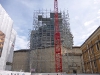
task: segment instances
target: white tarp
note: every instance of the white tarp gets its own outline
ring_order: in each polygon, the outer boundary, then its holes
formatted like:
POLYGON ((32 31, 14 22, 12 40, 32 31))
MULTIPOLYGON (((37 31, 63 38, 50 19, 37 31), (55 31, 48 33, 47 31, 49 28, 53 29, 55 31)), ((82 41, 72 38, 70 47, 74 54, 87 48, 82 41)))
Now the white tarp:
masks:
MULTIPOLYGON (((13 61, 13 54, 15 42, 16 36, 16 32, 13 28, 12 31, 10 39, 8 51, 7 58, 7 62, 8 62, 12 63, 13 61)), ((6 69, 7 71, 11 71, 11 69, 12 65, 6 65, 6 69)))
POLYGON ((5 37, 3 45, 1 52, 0 63, 0 70, 5 70, 7 57, 9 46, 10 42, 9 44, 10 40, 11 34, 13 23, 13 21, 4 9, 0 4, 0 31, 5 34, 5 37))

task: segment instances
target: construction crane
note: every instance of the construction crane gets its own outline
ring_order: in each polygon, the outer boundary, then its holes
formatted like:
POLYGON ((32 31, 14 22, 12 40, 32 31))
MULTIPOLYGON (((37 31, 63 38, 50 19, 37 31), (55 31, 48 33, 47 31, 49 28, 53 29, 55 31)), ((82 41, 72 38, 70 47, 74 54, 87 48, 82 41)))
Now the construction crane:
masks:
POLYGON ((62 72, 62 62, 61 49, 61 42, 60 35, 59 26, 58 13, 58 4, 57 0, 54 0, 54 26, 55 30, 54 35, 54 39, 55 53, 55 71, 58 72, 62 72))

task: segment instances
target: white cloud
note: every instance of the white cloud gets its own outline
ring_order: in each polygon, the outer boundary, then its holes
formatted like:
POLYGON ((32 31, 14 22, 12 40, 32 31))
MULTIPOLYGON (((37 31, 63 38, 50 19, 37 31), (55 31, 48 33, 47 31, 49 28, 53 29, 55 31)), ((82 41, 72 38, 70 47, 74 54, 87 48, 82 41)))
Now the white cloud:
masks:
POLYGON ((80 18, 77 16, 75 16, 75 20, 78 20, 80 18))
POLYGON ((17 35, 16 38, 15 46, 15 50, 22 49, 26 49, 28 44, 28 40, 27 40, 26 36, 21 36, 17 35))
POLYGON ((94 20, 91 20, 86 22, 85 21, 84 26, 87 26, 92 25, 90 24, 94 22, 94 20))
POLYGON ((97 13, 100 14, 100 10, 99 9, 97 13))
POLYGON ((24 1, 26 0, 19 0, 19 2, 20 2, 25 6, 29 8, 31 11, 34 7, 35 9, 38 4, 36 1, 32 1, 28 0, 24 1))
POLYGON ((100 0, 94 0, 94 4, 99 4, 100 2, 100 0))
POLYGON ((88 30, 86 31, 90 32, 93 32, 98 26, 99 25, 94 25, 92 26, 87 28, 88 30))
POLYGON ((97 4, 98 3, 97 0, 94 0, 94 4, 97 4))
POLYGON ((100 16, 98 16, 97 19, 100 19, 100 16))
POLYGON ((14 26, 14 28, 17 32, 24 33, 24 30, 17 26, 14 26))

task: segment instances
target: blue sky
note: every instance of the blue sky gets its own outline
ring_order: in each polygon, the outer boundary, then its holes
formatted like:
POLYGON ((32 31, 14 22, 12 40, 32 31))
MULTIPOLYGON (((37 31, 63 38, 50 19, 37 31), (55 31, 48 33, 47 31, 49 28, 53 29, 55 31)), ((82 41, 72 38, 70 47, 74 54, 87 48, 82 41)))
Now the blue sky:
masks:
MULTIPOLYGON (((59 10, 67 10, 68 8, 70 20, 70 25, 71 31, 74 37, 74 45, 76 46, 80 46, 93 32, 100 24, 100 0, 58 0, 59 10)), ((28 35, 30 31, 32 28, 33 18, 33 14, 34 10, 44 9, 53 10, 54 4, 54 0, 0 0, 0 3, 12 19, 14 21, 13 26, 14 29, 16 30, 17 34, 15 46, 15 50, 18 49, 24 49, 28 48, 28 41, 29 37, 28 36, 30 35, 28 35)))

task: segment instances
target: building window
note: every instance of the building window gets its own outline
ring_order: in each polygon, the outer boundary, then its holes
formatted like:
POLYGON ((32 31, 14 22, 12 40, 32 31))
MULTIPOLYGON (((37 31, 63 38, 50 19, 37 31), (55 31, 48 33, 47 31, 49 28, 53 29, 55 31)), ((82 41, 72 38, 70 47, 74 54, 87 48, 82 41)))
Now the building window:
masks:
POLYGON ((93 47, 90 47, 90 51, 92 55, 93 53, 93 47))
POLYGON ((77 73, 77 71, 75 70, 73 70, 73 73, 77 73))
POLYGON ((99 43, 98 41, 96 44, 97 51, 98 50, 100 50, 99 43))
POLYGON ((97 67, 96 62, 95 60, 94 63, 94 67, 97 67))
POLYGON ((93 47, 90 48, 91 54, 93 53, 93 47))
POLYGON ((92 54, 91 47, 89 50, 89 54, 92 54))

